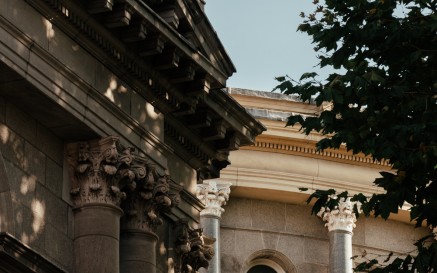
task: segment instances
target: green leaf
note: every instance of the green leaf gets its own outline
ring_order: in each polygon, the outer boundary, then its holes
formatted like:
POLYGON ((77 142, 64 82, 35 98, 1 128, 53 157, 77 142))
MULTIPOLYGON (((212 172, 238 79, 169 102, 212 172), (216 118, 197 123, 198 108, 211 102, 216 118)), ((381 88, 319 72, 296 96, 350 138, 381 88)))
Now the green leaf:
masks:
POLYGON ((314 72, 309 72, 302 74, 302 76, 300 77, 300 81, 306 79, 311 78, 315 78, 318 74, 314 72))

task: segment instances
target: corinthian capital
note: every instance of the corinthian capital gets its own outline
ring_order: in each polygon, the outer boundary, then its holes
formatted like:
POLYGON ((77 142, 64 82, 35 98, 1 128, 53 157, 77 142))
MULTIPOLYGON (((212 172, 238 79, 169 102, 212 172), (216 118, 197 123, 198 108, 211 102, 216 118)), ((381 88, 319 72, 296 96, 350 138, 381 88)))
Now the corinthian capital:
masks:
POLYGON ((342 198, 339 202, 338 206, 331 210, 322 208, 322 209, 318 214, 326 224, 325 225, 329 231, 341 230, 345 231, 352 232, 355 227, 356 217, 353 208, 357 202, 351 202, 349 198, 342 198))
POLYGON ((218 183, 214 181, 207 181, 202 184, 197 185, 197 198, 201 200, 205 205, 205 209, 200 212, 200 216, 207 215, 221 217, 221 215, 225 210, 221 207, 225 205, 229 198, 231 184, 227 183, 218 183))
POLYGON ((122 201, 121 206, 125 213, 122 219, 122 229, 126 230, 133 229, 141 230, 154 233, 157 227, 162 224, 161 214, 167 212, 180 203, 179 190, 175 190, 171 189, 171 179, 166 175, 159 175, 154 168, 144 163, 138 162, 134 162, 132 169, 135 175, 133 185, 122 189, 126 194, 126 199, 122 201))
POLYGON ((70 168, 70 174, 72 178, 72 186, 71 193, 74 204, 78 206, 88 203, 107 203, 115 205, 119 205, 121 200, 126 196, 120 190, 124 183, 131 183, 132 175, 128 170, 132 157, 130 153, 130 149, 123 150, 121 155, 118 150, 118 137, 111 136, 105 138, 84 142, 73 143, 68 145, 68 157, 70 168))

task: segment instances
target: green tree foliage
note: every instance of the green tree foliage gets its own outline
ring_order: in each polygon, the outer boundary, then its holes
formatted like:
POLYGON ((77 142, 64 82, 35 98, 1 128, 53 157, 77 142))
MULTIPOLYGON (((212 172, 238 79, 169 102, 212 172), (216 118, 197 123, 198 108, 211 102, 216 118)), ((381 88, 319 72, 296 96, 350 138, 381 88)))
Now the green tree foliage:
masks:
MULTIPOLYGON (((306 73, 297 81, 286 77, 278 77, 279 84, 276 89, 288 94, 298 94, 303 101, 314 102, 318 105, 327 105, 318 117, 290 116, 287 125, 301 124, 303 132, 317 131, 327 136, 317 144, 318 149, 337 148, 343 145, 354 153, 364 153, 379 161, 386 160, 392 165, 394 172, 384 172, 374 183, 385 190, 385 194, 375 194, 369 198, 361 194, 353 196, 353 200, 360 201, 365 216, 374 215, 386 219, 406 202, 411 204, 410 218, 419 226, 437 227, 437 34, 437 0, 326 0, 323 4, 315 0, 316 11, 310 15, 300 14, 305 20, 297 29, 311 36, 320 61, 319 66, 334 68, 336 72, 323 81, 318 81, 316 73, 306 73)), ((437 244, 430 236, 416 243, 417 253, 390 259, 389 265, 377 266, 379 261, 373 260, 359 265, 355 270, 369 272, 437 272, 437 244)), ((335 201, 329 197, 334 191, 317 191, 309 197, 318 199, 312 211, 317 212, 324 206, 336 206, 335 201)), ((338 195, 346 196, 347 192, 338 195)))

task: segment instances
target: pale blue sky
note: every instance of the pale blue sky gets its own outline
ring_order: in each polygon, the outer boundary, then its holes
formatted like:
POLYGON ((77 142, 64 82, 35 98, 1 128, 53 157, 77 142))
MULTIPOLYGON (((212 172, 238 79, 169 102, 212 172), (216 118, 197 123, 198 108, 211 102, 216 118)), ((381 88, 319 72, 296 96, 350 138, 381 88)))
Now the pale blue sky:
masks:
POLYGON ((227 82, 227 87, 235 87, 266 91, 271 91, 277 84, 273 77, 287 74, 293 78, 299 78, 302 73, 313 71, 315 66, 318 62, 309 37, 305 34, 295 31, 303 19, 298 15, 302 11, 307 12, 315 10, 311 0, 274 0, 270 1, 260 0, 207 0, 205 9, 210 21, 237 69, 237 71, 227 82))

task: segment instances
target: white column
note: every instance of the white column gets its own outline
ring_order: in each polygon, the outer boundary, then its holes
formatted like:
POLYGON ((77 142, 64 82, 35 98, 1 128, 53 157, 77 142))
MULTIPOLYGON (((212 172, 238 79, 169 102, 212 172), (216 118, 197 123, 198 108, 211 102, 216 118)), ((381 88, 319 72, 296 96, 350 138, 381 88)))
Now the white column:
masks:
POLYGON ((221 273, 220 262, 220 222, 221 216, 224 211, 225 210, 221 207, 225 205, 229 198, 231 184, 227 183, 218 183, 214 181, 205 181, 204 184, 197 185, 197 196, 205 205, 205 209, 200 212, 200 223, 205 235, 216 239, 214 246, 214 256, 209 264, 207 273, 221 273))
POLYGON ((339 201, 339 205, 331 211, 328 209, 322 209, 318 215, 326 222, 325 226, 328 227, 330 242, 330 248, 329 263, 330 273, 353 273, 352 247, 353 228, 355 227, 356 217, 353 208, 355 202, 351 202, 350 198, 344 199, 344 198, 339 201))

